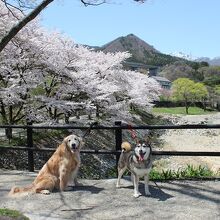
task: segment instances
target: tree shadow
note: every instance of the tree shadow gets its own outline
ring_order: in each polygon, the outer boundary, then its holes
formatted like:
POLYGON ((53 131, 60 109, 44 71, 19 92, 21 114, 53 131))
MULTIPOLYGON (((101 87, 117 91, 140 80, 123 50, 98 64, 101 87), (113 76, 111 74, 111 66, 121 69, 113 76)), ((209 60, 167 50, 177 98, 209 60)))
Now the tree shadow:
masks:
POLYGON ((68 188, 64 191, 76 191, 85 192, 89 192, 93 194, 97 194, 104 190, 104 188, 95 186, 96 185, 81 185, 79 186, 68 186, 68 188))
POLYGON ((61 202, 61 204, 47 213, 48 214, 44 217, 52 217, 57 210, 59 210, 62 212, 73 212, 72 214, 73 219, 75 219, 77 217, 81 217, 84 213, 89 211, 97 207, 97 205, 95 204, 87 204, 87 202, 84 202, 82 197, 81 196, 83 192, 89 192, 93 194, 97 194, 101 192, 105 188, 97 187, 94 185, 81 185, 79 186, 68 186, 64 192, 56 191, 52 193, 57 193, 61 202), (73 203, 69 203, 69 199, 64 195, 67 191, 67 193, 72 192, 79 192, 79 194, 77 197, 77 201, 76 199, 73 203))
MULTIPOLYGON (((204 186, 199 185, 199 184, 194 182, 190 183, 190 182, 185 183, 179 182, 170 182, 169 184, 179 187, 180 188, 174 188, 166 186, 162 186, 162 188, 168 191, 172 191, 176 192, 192 197, 196 198, 200 200, 203 200, 215 203, 219 205, 220 203, 220 189, 218 190, 212 187, 205 188, 204 186), (207 193, 206 195, 203 193, 207 193), (196 187, 195 185, 196 183, 196 187)), ((218 182, 215 184, 219 184, 218 182)))

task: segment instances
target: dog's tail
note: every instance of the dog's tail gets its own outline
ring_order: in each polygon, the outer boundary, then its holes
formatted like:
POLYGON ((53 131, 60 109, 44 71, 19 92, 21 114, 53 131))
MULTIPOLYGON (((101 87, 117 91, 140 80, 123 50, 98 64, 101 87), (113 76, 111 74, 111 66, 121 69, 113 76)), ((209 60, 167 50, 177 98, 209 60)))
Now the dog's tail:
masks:
POLYGON ((34 187, 35 188, 33 184, 30 185, 25 187, 16 187, 16 186, 11 189, 8 195, 8 196, 12 197, 10 196, 24 196, 34 192, 35 191, 34 187))
POLYGON ((121 145, 122 152, 130 152, 131 150, 131 146, 129 142, 123 142, 121 145))

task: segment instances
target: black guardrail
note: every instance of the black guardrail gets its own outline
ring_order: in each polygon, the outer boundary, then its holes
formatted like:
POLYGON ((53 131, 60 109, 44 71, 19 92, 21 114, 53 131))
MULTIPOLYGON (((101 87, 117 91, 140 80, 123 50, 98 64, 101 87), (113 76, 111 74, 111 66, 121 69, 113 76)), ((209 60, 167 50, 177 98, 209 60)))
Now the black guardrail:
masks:
MULTIPOLYGON (((116 155, 116 164, 119 158, 122 140, 122 131, 131 129, 135 130, 144 129, 150 130, 163 129, 220 129, 220 124, 210 124, 212 125, 204 124, 199 124, 177 125, 149 125, 133 126, 121 123, 121 121, 116 121, 114 126, 104 126, 98 125, 91 128, 93 130, 114 130, 115 138, 115 150, 82 150, 81 153, 90 154, 111 154, 116 155)), ((10 128, 25 129, 27 136, 27 146, 13 146, 15 147, 7 146, 0 146, 0 150, 21 150, 28 151, 28 167, 29 171, 34 171, 34 160, 33 151, 43 151, 52 152, 56 149, 45 148, 41 148, 41 149, 34 147, 33 138, 33 129, 56 129, 54 130, 60 129, 64 130, 65 129, 74 129, 85 130, 90 128, 90 126, 83 126, 61 125, 42 126, 38 125, 0 125, 0 128, 10 128)), ((204 151, 164 151, 153 151, 152 154, 155 155, 181 156, 220 156, 220 152, 204 151)))

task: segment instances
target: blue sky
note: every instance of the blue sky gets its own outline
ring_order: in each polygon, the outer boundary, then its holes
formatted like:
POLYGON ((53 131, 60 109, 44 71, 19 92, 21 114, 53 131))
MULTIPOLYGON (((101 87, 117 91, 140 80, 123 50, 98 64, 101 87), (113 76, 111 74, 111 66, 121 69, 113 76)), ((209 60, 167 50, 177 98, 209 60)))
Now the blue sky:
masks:
POLYGON ((100 46, 121 36, 125 36, 132 33, 139 37, 160 51, 167 54, 174 52, 182 52, 196 57, 200 57, 204 56, 212 58, 220 55, 220 0, 148 0, 145 4, 140 4, 130 0, 109 0, 110 3, 95 7, 91 6, 85 7, 77 0, 56 0, 41 14, 41 23, 51 30, 57 30, 62 32, 71 37, 77 43, 96 46, 100 46))

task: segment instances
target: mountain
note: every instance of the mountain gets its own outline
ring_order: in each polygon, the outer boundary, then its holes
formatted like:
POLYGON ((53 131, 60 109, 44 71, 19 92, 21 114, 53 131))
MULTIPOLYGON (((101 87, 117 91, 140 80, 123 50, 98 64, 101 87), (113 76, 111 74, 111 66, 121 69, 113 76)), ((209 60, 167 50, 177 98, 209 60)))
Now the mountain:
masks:
POLYGON ((206 62, 210 64, 208 65, 215 66, 220 66, 220 57, 216 57, 212 59, 211 59, 207 57, 202 57, 198 58, 194 61, 199 62, 206 62))
POLYGON ((170 54, 171 56, 175 56, 181 58, 191 61, 200 62, 207 62, 209 65, 214 66, 220 66, 220 57, 216 57, 212 59, 211 59, 208 57, 200 57, 198 58, 194 57, 190 54, 191 55, 187 54, 186 54, 182 52, 175 52, 170 54))
POLYGON ((102 46, 102 50, 105 52, 113 52, 120 51, 135 50, 141 58, 142 56, 143 58, 145 51, 148 51, 150 53, 161 53, 155 49, 155 48, 139 38, 133 34, 130 34, 125 37, 120 37, 102 46))
POLYGON ((186 54, 182 52, 174 52, 169 55, 173 56, 185 59, 191 61, 193 61, 197 59, 198 58, 193 57, 190 53, 190 55, 188 54, 186 54))
POLYGON ((110 52, 127 51, 131 53, 132 57, 128 59, 128 61, 137 62, 145 64, 158 66, 162 66, 173 63, 177 61, 182 61, 188 63, 192 62, 185 59, 165 54, 162 53, 138 37, 133 34, 130 34, 124 37, 120 37, 102 46, 103 47, 96 48, 96 50, 101 50, 105 52, 110 52))

